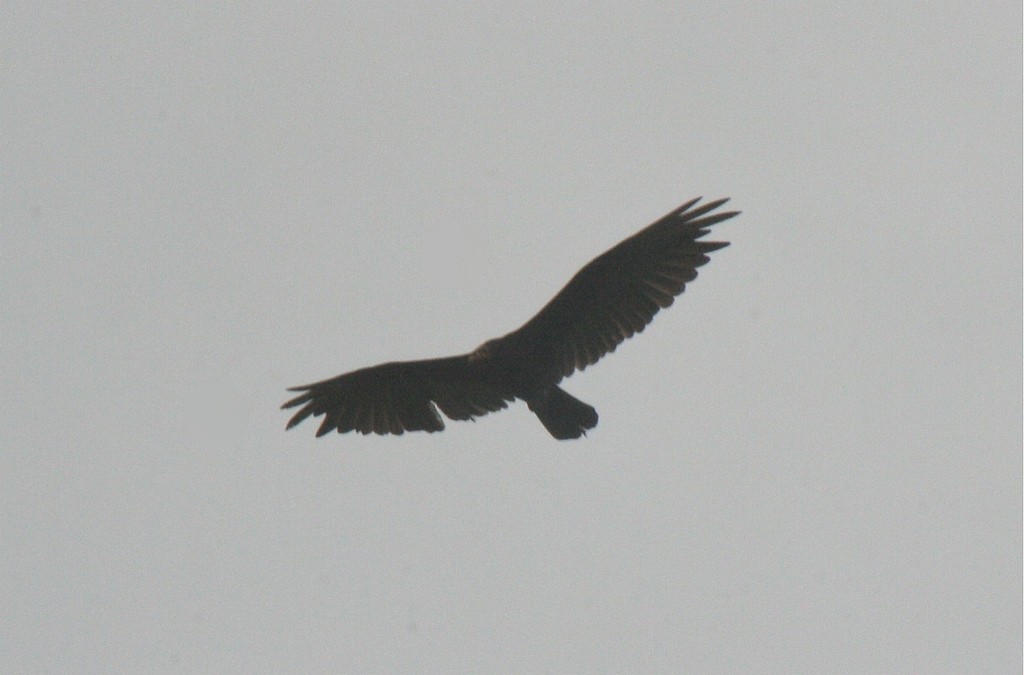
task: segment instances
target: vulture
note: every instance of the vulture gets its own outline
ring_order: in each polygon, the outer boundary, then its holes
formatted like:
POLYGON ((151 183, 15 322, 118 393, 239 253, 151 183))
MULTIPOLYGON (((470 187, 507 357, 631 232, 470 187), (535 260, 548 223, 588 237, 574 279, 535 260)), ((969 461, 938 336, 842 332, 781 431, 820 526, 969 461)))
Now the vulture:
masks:
POLYGON ((332 431, 399 435, 406 431, 438 432, 446 427, 438 410, 451 420, 469 420, 505 408, 510 402, 521 398, 555 439, 576 439, 598 424, 597 410, 558 387, 562 379, 595 363, 632 335, 641 332, 660 309, 669 307, 697 275, 697 268, 708 262, 710 253, 727 246, 728 242, 702 241, 711 226, 736 216, 738 211, 714 212, 728 200, 722 199, 701 204, 699 197, 684 204, 589 262, 530 320, 505 336, 490 340, 468 354, 424 360, 391 362, 361 369, 315 383, 288 389, 299 394, 284 404, 283 409, 298 408, 285 427, 289 430, 310 416, 324 417, 315 436, 322 436, 332 431))

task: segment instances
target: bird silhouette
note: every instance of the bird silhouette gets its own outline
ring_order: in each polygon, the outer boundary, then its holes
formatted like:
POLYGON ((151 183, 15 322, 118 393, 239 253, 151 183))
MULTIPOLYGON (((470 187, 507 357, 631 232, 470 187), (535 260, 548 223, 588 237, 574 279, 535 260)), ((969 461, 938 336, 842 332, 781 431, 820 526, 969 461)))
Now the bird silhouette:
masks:
POLYGON ((445 426, 439 411, 452 420, 469 420, 502 409, 516 399, 524 400, 552 436, 561 440, 578 438, 598 424, 597 410, 558 387, 562 379, 595 363, 629 337, 642 331, 660 309, 668 307, 697 275, 697 269, 709 261, 709 253, 727 246, 728 242, 701 241, 711 226, 736 216, 739 211, 712 212, 729 200, 723 199, 701 204, 699 198, 687 202, 589 262, 534 317, 508 335, 488 341, 469 354, 425 360, 391 362, 346 373, 323 381, 289 389, 301 393, 284 404, 283 409, 299 407, 286 426, 289 430, 310 416, 324 416, 316 436, 333 431, 400 435, 406 431, 441 431, 445 426))

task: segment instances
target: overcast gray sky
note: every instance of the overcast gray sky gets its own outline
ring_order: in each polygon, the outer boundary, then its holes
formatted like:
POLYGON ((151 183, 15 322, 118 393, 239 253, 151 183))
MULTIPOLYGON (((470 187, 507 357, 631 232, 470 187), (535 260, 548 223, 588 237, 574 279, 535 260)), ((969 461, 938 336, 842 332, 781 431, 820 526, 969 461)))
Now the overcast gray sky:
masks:
POLYGON ((0 671, 34 672, 1018 672, 1021 666, 1022 243, 1021 3, 348 3, 140 4, 12 2, 3 5, 2 178, 2 579, 0 671), (743 215, 715 229, 729 242, 669 311, 596 367, 563 383, 600 412, 600 425, 580 442, 555 442, 523 405, 434 435, 314 437, 313 423, 284 433, 286 388, 383 361, 461 353, 524 322, 585 262, 683 201, 729 195, 743 215))

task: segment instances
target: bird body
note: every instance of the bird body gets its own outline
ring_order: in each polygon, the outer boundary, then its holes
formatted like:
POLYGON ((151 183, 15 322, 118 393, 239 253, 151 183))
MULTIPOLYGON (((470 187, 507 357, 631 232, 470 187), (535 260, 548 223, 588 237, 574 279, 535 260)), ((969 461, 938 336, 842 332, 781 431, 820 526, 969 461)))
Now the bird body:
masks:
POLYGON ((487 341, 469 354, 444 358, 387 363, 354 371, 327 380, 290 389, 301 393, 281 408, 299 408, 287 425, 288 430, 310 416, 324 416, 317 437, 332 431, 386 434, 400 434, 406 431, 440 431, 445 427, 438 410, 452 420, 467 420, 505 408, 512 400, 524 400, 555 439, 578 438, 597 425, 597 411, 557 386, 562 379, 593 364, 627 338, 643 330, 660 308, 668 307, 707 261, 709 252, 728 246, 727 242, 700 242, 711 226, 735 216, 738 212, 710 213, 728 200, 718 200, 693 208, 700 199, 691 200, 586 264, 531 320, 505 336, 487 341))

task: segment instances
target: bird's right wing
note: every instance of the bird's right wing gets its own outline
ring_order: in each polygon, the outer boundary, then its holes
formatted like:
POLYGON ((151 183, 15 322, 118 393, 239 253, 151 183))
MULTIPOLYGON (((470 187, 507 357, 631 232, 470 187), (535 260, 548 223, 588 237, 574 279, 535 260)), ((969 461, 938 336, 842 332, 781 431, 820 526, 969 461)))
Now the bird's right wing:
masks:
POLYGON ((713 225, 738 215, 735 211, 710 213, 728 200, 723 199, 696 206, 699 197, 684 204, 588 263, 568 283, 540 312, 520 328, 504 338, 518 342, 520 352, 532 354, 534 370, 552 384, 578 369, 582 370, 616 348, 618 344, 644 329, 658 311, 671 305, 673 301, 697 275, 697 268, 709 261, 708 254, 729 243, 700 241, 713 225))
POLYGON ((333 430, 343 433, 354 430, 364 434, 401 434, 405 431, 439 431, 445 428, 437 407, 449 418, 457 420, 471 419, 506 407, 509 396, 504 396, 475 377, 464 356, 437 359, 388 363, 355 371, 316 383, 289 389, 303 393, 282 405, 283 409, 299 407, 287 426, 288 430, 310 416, 325 416, 316 434, 320 437, 333 430))

